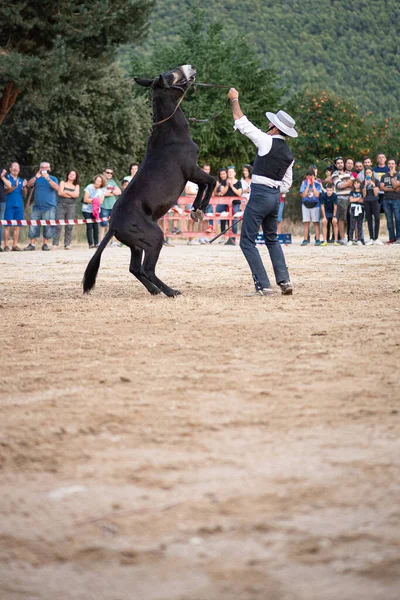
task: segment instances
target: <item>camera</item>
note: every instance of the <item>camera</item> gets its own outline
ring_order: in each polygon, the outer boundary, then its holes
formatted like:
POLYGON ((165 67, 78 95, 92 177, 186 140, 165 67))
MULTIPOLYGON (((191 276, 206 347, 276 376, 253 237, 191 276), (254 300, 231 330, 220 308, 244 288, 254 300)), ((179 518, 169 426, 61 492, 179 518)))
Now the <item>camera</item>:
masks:
POLYGON ((42 170, 40 171, 41 175, 46 174, 49 172, 46 170, 42 170))

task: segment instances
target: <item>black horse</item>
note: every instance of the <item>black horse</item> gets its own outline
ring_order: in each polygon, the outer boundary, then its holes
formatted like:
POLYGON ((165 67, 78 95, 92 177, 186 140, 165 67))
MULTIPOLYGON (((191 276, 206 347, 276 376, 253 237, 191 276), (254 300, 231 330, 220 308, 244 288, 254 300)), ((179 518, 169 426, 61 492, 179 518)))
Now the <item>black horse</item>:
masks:
POLYGON ((188 123, 180 107, 184 96, 194 81, 196 72, 190 65, 184 65, 162 74, 152 80, 134 78, 137 84, 152 88, 153 114, 153 128, 147 144, 146 154, 139 170, 126 189, 115 204, 111 215, 109 230, 90 261, 84 274, 83 289, 85 294, 94 287, 102 253, 110 239, 114 236, 131 249, 130 271, 146 288, 153 295, 162 292, 171 298, 181 293, 177 290, 173 289, 161 281, 155 274, 155 269, 163 243, 163 233, 157 222, 162 217, 169 211, 183 191, 188 180, 198 183, 198 191, 192 207, 191 218, 196 221, 203 218, 216 182, 215 178, 203 172, 197 164, 199 149, 190 136, 188 123))

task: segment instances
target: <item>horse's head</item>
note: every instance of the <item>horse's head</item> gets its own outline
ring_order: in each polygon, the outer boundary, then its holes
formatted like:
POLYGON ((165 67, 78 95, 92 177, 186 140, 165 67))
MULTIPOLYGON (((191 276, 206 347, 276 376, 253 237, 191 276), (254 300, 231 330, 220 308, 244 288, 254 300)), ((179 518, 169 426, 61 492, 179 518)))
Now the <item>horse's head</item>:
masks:
POLYGON ((155 89, 159 88, 163 89, 178 88, 184 91, 193 83, 197 71, 190 65, 182 65, 160 75, 153 79, 134 78, 136 83, 139 85, 155 89))

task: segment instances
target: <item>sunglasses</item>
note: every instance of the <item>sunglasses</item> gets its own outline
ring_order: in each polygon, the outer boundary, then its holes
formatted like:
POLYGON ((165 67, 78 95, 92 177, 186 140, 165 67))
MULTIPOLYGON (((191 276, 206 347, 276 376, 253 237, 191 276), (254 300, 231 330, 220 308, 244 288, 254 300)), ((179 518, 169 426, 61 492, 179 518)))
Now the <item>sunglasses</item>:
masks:
POLYGON ((104 172, 107 174, 113 175, 113 172, 109 171, 104 172))

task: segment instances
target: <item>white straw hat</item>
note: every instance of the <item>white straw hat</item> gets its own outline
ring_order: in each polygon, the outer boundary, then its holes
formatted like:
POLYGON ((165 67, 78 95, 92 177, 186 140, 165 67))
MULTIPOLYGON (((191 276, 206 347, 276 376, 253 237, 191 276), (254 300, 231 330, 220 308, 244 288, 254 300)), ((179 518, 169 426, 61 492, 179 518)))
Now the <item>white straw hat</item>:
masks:
POLYGON ((270 122, 274 124, 281 132, 286 134, 290 137, 298 137, 298 132, 294 129, 295 123, 294 119, 287 113, 280 109, 277 114, 269 112, 265 113, 270 122))

